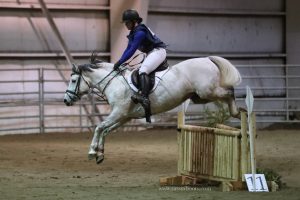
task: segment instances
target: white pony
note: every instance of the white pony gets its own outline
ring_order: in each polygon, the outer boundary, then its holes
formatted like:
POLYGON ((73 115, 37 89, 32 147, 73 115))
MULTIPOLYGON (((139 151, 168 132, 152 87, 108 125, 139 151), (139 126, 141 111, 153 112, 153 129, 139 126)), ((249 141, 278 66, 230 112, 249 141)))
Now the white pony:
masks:
MULTIPOLYGON (((220 100, 227 103, 232 117, 240 118, 240 111, 237 107, 235 102, 233 86, 238 85, 241 81, 241 77, 237 69, 227 60, 223 58, 214 56, 203 58, 196 58, 187 60, 179 63, 171 67, 169 71, 164 75, 156 88, 149 96, 151 103, 152 114, 162 113, 176 107, 189 98, 196 103, 205 103, 220 100)), ((96 158, 97 165, 104 160, 104 148, 105 136, 113 130, 132 119, 141 118, 145 117, 144 108, 139 104, 132 103, 131 97, 134 93, 126 80, 131 71, 124 68, 122 72, 118 71, 113 71, 113 64, 104 62, 97 63, 86 64, 77 66, 73 65, 70 83, 64 97, 64 102, 67 106, 71 106, 75 102, 80 99, 82 95, 86 94, 92 90, 97 89, 105 96, 112 109, 110 115, 101 123, 95 129, 94 134, 88 154, 90 159, 96 158)))

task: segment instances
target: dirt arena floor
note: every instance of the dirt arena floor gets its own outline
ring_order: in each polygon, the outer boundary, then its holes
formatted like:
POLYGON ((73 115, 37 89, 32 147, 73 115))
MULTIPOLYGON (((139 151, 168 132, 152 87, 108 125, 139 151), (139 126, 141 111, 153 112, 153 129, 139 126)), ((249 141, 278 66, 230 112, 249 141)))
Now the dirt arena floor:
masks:
POLYGON ((206 200, 219 199, 263 199, 273 200, 282 199, 300 199, 300 132, 291 130, 259 131, 257 143, 258 161, 258 168, 271 168, 280 174, 287 186, 278 192, 262 193, 250 193, 245 191, 231 192, 210 191, 206 188, 196 190, 192 188, 161 188, 158 183, 160 177, 175 176, 177 171, 177 148, 176 131, 160 129, 137 132, 115 132, 106 138, 106 157, 104 163, 100 165, 96 165, 94 160, 90 162, 87 158, 87 152, 92 137, 90 133, 74 134, 62 133, 38 135, 20 135, 0 136, 0 199, 7 200, 15 199, 26 200, 42 200, 47 199, 52 200, 81 199, 85 200, 102 199, 165 199, 202 199, 206 200))

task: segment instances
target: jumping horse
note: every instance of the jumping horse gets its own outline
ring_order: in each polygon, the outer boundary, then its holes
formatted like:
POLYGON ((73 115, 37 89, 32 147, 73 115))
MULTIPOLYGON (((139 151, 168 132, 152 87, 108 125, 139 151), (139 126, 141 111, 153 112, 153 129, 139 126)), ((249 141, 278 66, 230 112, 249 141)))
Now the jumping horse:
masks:
MULTIPOLYGON (((241 76, 237 69, 226 59, 216 56, 209 57, 188 59, 170 67, 167 72, 163 75, 155 90, 151 92, 149 96, 151 103, 152 114, 162 113, 175 108, 186 100, 190 98, 193 102, 202 104, 219 100, 228 104, 231 117, 240 118, 240 110, 236 105, 233 87, 241 83, 241 76)), ((89 159, 96 159, 97 164, 101 163, 104 159, 104 149, 105 137, 112 131, 132 119, 136 119, 145 117, 145 113, 143 107, 139 104, 132 102, 131 97, 134 93, 127 81, 127 77, 129 76, 131 71, 125 67, 118 71, 114 71, 112 63, 103 62, 96 59, 90 59, 94 61, 88 64, 77 65, 73 64, 72 72, 70 81, 64 97, 64 102, 67 106, 71 106, 83 96, 96 89, 105 96, 112 109, 108 117, 95 128, 94 135, 89 150, 88 155, 89 159)))

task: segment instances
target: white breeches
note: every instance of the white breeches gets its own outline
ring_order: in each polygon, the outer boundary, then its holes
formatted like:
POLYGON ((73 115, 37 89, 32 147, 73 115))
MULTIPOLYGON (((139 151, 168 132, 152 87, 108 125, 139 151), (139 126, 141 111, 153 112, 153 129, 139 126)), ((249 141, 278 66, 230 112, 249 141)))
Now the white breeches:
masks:
POLYGON ((139 73, 140 74, 144 73, 149 74, 157 68, 166 58, 166 50, 163 48, 156 48, 154 49, 148 53, 145 59, 140 68, 139 73))

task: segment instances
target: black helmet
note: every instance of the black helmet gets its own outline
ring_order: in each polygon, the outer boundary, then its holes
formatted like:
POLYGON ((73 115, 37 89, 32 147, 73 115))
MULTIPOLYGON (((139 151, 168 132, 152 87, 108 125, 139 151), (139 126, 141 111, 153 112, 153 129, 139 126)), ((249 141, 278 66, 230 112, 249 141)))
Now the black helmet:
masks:
POLYGON ((138 21, 136 22, 141 23, 143 19, 141 18, 136 10, 132 9, 129 9, 125 11, 124 10, 122 18, 122 22, 131 21, 138 21))

